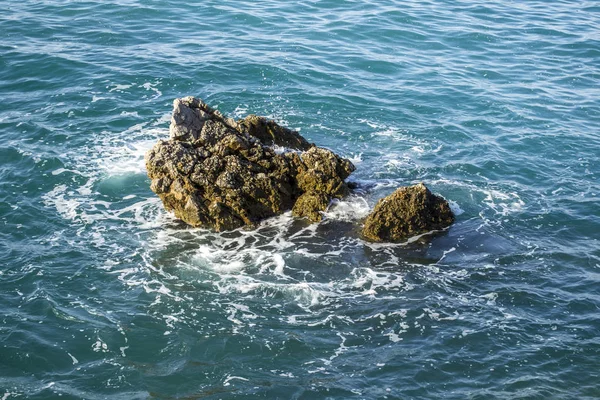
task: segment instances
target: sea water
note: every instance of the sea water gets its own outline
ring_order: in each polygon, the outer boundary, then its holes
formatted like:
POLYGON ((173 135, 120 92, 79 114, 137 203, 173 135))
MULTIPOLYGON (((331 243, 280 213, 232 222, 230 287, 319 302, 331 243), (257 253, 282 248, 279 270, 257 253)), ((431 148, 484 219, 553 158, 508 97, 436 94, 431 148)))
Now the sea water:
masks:
POLYGON ((62 399, 433 399, 600 399, 600 7, 593 1, 355 1, 345 0, 269 1, 23 1, 3 1, 0 17, 0 398, 62 399), (266 221, 256 229, 219 233, 187 227, 168 213, 150 190, 142 156, 158 139, 166 138, 173 99, 192 94, 229 116, 266 115, 354 162, 358 170, 349 178, 362 189, 330 206, 322 223, 312 225, 286 214, 266 221), (423 182, 450 201, 458 219, 449 230, 402 243, 373 245, 360 239, 356 227, 377 201, 400 186, 423 182))

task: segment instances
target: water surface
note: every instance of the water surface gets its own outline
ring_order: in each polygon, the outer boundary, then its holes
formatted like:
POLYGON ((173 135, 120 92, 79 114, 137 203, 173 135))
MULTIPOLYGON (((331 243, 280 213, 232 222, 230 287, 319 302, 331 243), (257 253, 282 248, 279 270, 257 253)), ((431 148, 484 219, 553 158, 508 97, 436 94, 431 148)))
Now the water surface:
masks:
POLYGON ((222 2, 120 1, 36 2, 26 1, 3 4, 0 16, 0 337, 0 398, 247 399, 427 399, 599 398, 600 333, 600 163, 600 9, 595 2, 552 2, 386 1, 222 2), (324 222, 314 226, 286 215, 267 221, 257 229, 219 234, 185 227, 166 212, 149 187, 142 157, 155 141, 167 136, 172 100, 185 95, 197 95, 229 116, 266 115, 297 130, 311 141, 352 159, 358 168, 351 178, 367 189, 331 207, 324 222), (355 227, 376 201, 399 186, 422 182, 452 202, 458 221, 445 233, 400 245, 371 245, 356 238, 355 227))

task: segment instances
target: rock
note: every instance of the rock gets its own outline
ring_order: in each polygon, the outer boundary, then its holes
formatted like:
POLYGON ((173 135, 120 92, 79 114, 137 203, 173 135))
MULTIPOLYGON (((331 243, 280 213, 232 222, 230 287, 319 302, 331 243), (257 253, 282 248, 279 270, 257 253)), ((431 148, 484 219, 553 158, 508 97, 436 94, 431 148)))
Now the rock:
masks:
POLYGON ((254 225, 264 219, 292 209, 293 215, 305 217, 312 221, 320 221, 321 211, 325 211, 332 198, 339 198, 350 192, 345 180, 356 168, 351 162, 338 156, 329 150, 312 145, 296 132, 280 126, 273 121, 252 115, 238 121, 226 118, 197 98, 187 97, 174 101, 169 140, 160 140, 146 155, 146 166, 152 189, 161 199, 166 209, 174 212, 176 217, 193 226, 210 228, 220 231, 254 225), (275 152, 273 145, 285 147, 287 151, 275 152))
POLYGON ((310 143, 297 132, 281 126, 271 120, 267 120, 266 118, 254 115, 250 115, 245 118, 237 121, 238 128, 242 131, 258 139, 262 143, 269 146, 275 145, 291 149, 302 150, 307 150, 315 145, 310 143))
POLYGON ((329 196, 321 193, 307 192, 298 198, 292 210, 293 215, 300 217, 307 217, 312 222, 318 222, 322 219, 321 212, 326 210, 329 204, 330 200, 329 196))
POLYGON ((447 201, 441 197, 431 193, 424 184, 420 183, 413 186, 400 188, 388 196, 378 201, 374 209, 366 218, 362 232, 363 237, 369 241, 380 242, 396 242, 405 240, 410 237, 431 231, 447 228, 455 219, 447 201))

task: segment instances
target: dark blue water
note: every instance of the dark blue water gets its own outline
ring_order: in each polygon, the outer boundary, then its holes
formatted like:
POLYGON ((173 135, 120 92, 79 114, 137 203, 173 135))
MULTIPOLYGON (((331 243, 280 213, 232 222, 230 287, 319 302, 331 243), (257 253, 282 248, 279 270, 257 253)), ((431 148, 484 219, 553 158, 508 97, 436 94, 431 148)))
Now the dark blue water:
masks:
POLYGON ((386 399, 600 399, 600 8, 596 2, 343 1, 263 2, 80 1, 70 2, 3 2, 0 11, 0 399, 89 399, 386 399), (229 116, 266 115, 301 132, 307 139, 353 160, 358 168, 351 178, 369 189, 331 206, 323 223, 314 226, 286 215, 265 222, 260 228, 219 234, 185 227, 164 211, 145 174, 143 156, 156 140, 167 136, 172 100, 186 95, 196 95, 229 116), (458 221, 445 233, 397 245, 374 245, 358 240, 354 230, 375 202, 398 187, 422 181, 452 202, 458 221))

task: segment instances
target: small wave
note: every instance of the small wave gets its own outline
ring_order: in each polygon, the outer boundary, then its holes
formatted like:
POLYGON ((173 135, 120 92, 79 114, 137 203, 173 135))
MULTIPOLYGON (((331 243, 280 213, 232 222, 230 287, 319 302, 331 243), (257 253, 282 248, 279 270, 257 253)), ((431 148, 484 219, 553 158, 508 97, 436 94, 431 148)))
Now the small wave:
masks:
POLYGON ((345 221, 355 221, 366 217, 370 211, 370 207, 365 198, 354 195, 355 196, 350 196, 342 200, 334 199, 327 210, 323 215, 326 219, 345 221))
POLYGON ((450 208, 456 217, 464 213, 464 210, 462 210, 458 203, 452 200, 449 201, 450 208))
MULTIPOLYGON (((470 181, 463 181, 444 179, 437 179, 430 182, 434 185, 438 185, 451 188, 454 192, 458 189, 467 191, 460 196, 465 198, 475 195, 475 200, 479 200, 480 204, 484 205, 486 209, 492 211, 495 216, 505 216, 524 211, 526 204, 519 193, 516 186, 503 187, 499 184, 493 184, 486 182, 482 183, 478 183, 470 181)), ((464 211, 455 200, 450 202, 451 207, 458 207, 455 211, 457 215, 461 215, 464 211)))

